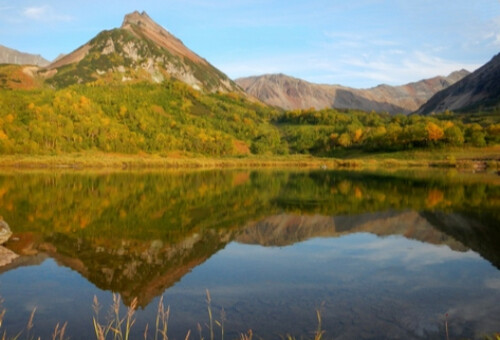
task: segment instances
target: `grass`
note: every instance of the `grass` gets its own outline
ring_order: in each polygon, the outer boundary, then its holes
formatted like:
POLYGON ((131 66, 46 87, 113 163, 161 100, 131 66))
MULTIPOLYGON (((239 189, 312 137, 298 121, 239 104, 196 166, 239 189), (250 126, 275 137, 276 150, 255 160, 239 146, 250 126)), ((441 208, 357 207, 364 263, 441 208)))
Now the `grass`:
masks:
POLYGON ((84 169, 95 168, 118 169, 177 168, 181 169, 200 168, 208 169, 219 168, 324 168, 334 169, 345 168, 351 169, 362 168, 419 168, 440 167, 476 170, 493 169, 500 169, 500 146, 480 148, 463 148, 410 151, 402 151, 390 153, 351 153, 338 158, 315 157, 308 155, 269 156, 252 156, 217 158, 211 158, 182 154, 172 154, 165 156, 146 154, 140 154, 132 155, 95 152, 77 153, 57 155, 8 155, 0 156, 0 168, 9 169, 41 169, 45 168, 72 169, 84 169))
MULTIPOLYGON (((119 295, 113 293, 113 301, 106 316, 101 317, 100 313, 102 308, 96 296, 94 297, 92 307, 94 315, 92 319, 95 338, 97 340, 132 340, 131 332, 136 320, 135 314, 137 309, 137 299, 134 299, 124 313, 120 310, 121 303, 119 295)), ((159 300, 153 332, 151 336, 149 324, 146 325, 141 339, 148 340, 169 340, 168 329, 170 314, 170 310, 169 306, 165 306, 163 296, 159 300)), ((25 329, 13 336, 8 336, 5 330, 2 334, 1 331, 6 310, 0 306, 0 340, 43 340, 39 337, 36 337, 33 333, 35 312, 37 308, 34 308, 26 325, 25 329)), ((214 325, 220 327, 220 340, 224 340, 225 335, 224 330, 224 323, 226 319, 225 313, 223 308, 221 309, 220 320, 214 319, 212 309, 210 292, 206 289, 206 302, 209 321, 205 326, 209 332, 209 337, 207 340, 215 340, 217 338, 214 325)), ((54 328, 51 338, 51 340, 65 340, 72 338, 66 335, 67 322, 61 326, 58 322, 54 328)), ((320 310, 316 309, 317 327, 311 340, 321 340, 325 337, 325 333, 322 327, 322 319, 320 310)), ((239 334, 237 340, 253 340, 254 334, 250 328, 247 332, 239 334)), ((443 339, 450 340, 448 328, 448 313, 445 316, 445 332, 443 339)), ((486 340, 500 340, 500 333, 496 333, 492 335, 487 335, 482 338, 486 340)), ((199 335, 199 340, 205 340, 203 330, 205 329, 198 322, 197 327, 199 335)), ((297 340, 293 335, 288 334, 280 337, 285 340, 297 340)), ((191 330, 188 330, 184 340, 191 340, 191 330)), ((300 340, 305 340, 301 336, 300 340)), ((4 300, 0 300, 0 305, 3 301, 4 300)))
MULTIPOLYGON (((119 295, 113 293, 113 301, 106 315, 103 318, 100 314, 102 308, 96 296, 94 296, 92 307, 94 313, 92 318, 94 334, 96 340, 132 340, 131 332, 136 320, 137 300, 135 298, 123 314, 121 310, 121 301, 119 295)), ((141 338, 145 340, 169 340, 168 329, 170 314, 170 306, 165 306, 163 296, 159 300, 153 332, 151 336, 149 324, 146 324, 143 334, 141 338)), ((220 340, 224 340, 225 335, 224 328, 224 324, 226 316, 223 307, 221 310, 220 319, 216 320, 213 315, 210 292, 207 289, 206 294, 207 311, 209 320, 206 326, 209 332, 207 340, 214 340, 217 338, 215 330, 215 326, 220 327, 220 340)), ((37 337, 33 334, 34 322, 36 308, 34 308, 24 329, 13 336, 8 336, 5 330, 1 334, 0 340, 43 340, 39 337, 37 337)), ((66 340, 72 338, 66 334, 67 322, 61 326, 58 322, 54 329, 50 340, 66 340)), ((324 334, 321 328, 321 316, 319 310, 317 311, 318 325, 313 340, 321 340, 324 334)), ((253 333, 250 328, 246 333, 240 333, 238 340, 253 340, 253 333)), ((197 327, 199 335, 199 340, 205 340, 203 331, 204 329, 198 322, 197 327)), ((0 307, 0 333, 2 327, 6 310, 0 307)), ((188 330, 184 340, 191 340, 191 330, 188 330)), ((295 340, 295 336, 287 335, 284 339, 291 340, 295 340)))

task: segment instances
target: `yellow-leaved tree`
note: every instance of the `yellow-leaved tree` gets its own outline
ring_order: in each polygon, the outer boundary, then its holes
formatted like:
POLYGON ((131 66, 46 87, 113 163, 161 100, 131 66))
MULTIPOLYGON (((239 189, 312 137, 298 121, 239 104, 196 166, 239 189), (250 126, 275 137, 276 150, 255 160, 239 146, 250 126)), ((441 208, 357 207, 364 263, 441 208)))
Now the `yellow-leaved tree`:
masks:
POLYGON ((443 138, 444 136, 444 130, 436 124, 432 122, 428 122, 426 126, 426 129, 428 136, 429 141, 437 141, 443 138))

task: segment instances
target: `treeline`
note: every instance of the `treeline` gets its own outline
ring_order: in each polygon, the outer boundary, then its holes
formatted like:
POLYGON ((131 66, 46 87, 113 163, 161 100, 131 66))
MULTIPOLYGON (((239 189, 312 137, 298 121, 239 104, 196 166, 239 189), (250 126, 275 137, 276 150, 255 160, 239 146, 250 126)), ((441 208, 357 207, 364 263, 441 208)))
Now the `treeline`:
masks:
POLYGON ((204 94, 178 81, 168 80, 159 85, 147 83, 123 84, 102 84, 98 82, 82 85, 75 85, 59 90, 47 88, 34 90, 0 90, 0 154, 57 154, 93 150, 121 153, 134 153, 143 152, 168 156, 172 152, 181 152, 187 155, 200 155, 215 156, 255 154, 282 154, 297 153, 330 156, 341 150, 359 149, 369 152, 470 145, 478 147, 500 143, 500 133, 499 112, 486 115, 456 115, 448 113, 439 116, 399 115, 394 116, 349 110, 300 110, 281 112, 234 93, 224 94, 204 94))
POLYGON ((387 114, 369 113, 351 110, 339 110, 329 109, 317 111, 311 109, 289 111, 278 117, 276 121, 289 145, 291 152, 329 155, 340 149, 360 149, 368 151, 388 151, 421 148, 469 145, 479 147, 500 143, 500 112, 487 115, 475 115, 475 120, 466 115, 458 115, 448 112, 438 116, 404 115, 391 116, 387 114))

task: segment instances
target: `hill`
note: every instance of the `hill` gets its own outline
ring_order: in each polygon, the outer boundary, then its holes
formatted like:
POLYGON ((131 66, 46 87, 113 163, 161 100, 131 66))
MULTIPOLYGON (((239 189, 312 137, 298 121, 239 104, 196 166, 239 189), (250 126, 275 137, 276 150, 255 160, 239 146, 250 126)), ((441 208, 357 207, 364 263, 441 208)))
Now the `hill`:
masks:
POLYGON ((78 83, 86 83, 100 81, 104 83, 130 82, 146 80, 157 83, 169 78, 175 78, 189 85, 195 89, 210 92, 241 92, 237 85, 233 82, 223 73, 188 48, 177 38, 155 22, 144 12, 140 13, 136 11, 125 16, 122 27, 102 32, 85 44, 74 51, 58 59, 47 67, 45 74, 48 82, 59 88, 78 83))
POLYGON ((464 69, 452 73, 446 77, 439 76, 400 86, 381 85, 367 89, 356 89, 338 85, 323 85, 310 83, 306 81, 281 74, 275 74, 236 79, 236 82, 249 94, 268 104, 289 110, 315 108, 319 110, 326 108, 349 109, 368 111, 387 112, 392 114, 401 113, 407 114, 416 110, 434 94, 456 82, 470 73, 464 69))
POLYGON ((39 69, 37 66, 29 65, 1 64, 0 65, 0 89, 21 90, 30 90, 43 87, 43 79, 36 75, 39 69))
POLYGON ((50 64, 50 62, 39 55, 35 55, 22 52, 12 49, 2 45, 0 45, 0 64, 18 64, 27 65, 46 66, 50 64))
POLYGON ((448 88, 437 93, 427 102, 419 108, 418 113, 425 114, 442 112, 448 110, 458 111, 475 110, 481 108, 492 108, 500 105, 500 52, 490 61, 474 72, 448 88))
POLYGON ((178 80, 167 79, 161 85, 144 81, 130 84, 94 84, 90 86, 79 84, 58 90, 45 86, 31 90, 0 89, 0 154, 28 154, 67 153, 89 150, 98 150, 106 152, 133 153, 141 152, 167 154, 177 152, 187 155, 199 154, 215 156, 247 154, 255 143, 276 152, 280 145, 279 133, 270 122, 277 112, 262 104, 248 101, 244 96, 234 93, 203 93, 178 80))

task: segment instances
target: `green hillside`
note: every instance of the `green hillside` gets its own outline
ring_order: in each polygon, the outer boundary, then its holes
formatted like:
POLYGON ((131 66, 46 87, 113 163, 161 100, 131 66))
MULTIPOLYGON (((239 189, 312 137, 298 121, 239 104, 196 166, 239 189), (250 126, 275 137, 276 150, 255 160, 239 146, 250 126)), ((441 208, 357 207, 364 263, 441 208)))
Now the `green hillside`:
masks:
POLYGON ((59 90, 44 87, 33 90, 0 89, 0 154, 60 154, 92 150, 113 153, 137 154, 141 152, 166 156, 174 152, 187 156, 232 156, 250 154, 310 154, 320 156, 339 156, 351 151, 371 152, 437 148, 452 146, 486 146, 500 143, 499 113, 468 115, 456 115, 449 113, 439 116, 395 116, 357 111, 315 110, 278 111, 262 104, 250 101, 239 93, 205 94, 177 80, 166 80, 159 84, 144 82, 129 84, 95 82, 83 85, 75 85, 59 90))
POLYGON ((178 81, 166 81, 160 85, 145 82, 127 85, 76 85, 61 90, 43 89, 28 91, 0 90, 0 153, 5 154, 56 154, 87 150, 98 150, 106 152, 129 153, 142 152, 164 154, 174 151, 214 156, 246 154, 254 144, 276 154, 285 150, 280 143, 278 131, 270 122, 278 113, 266 106, 250 102, 237 94, 203 94, 178 81))

